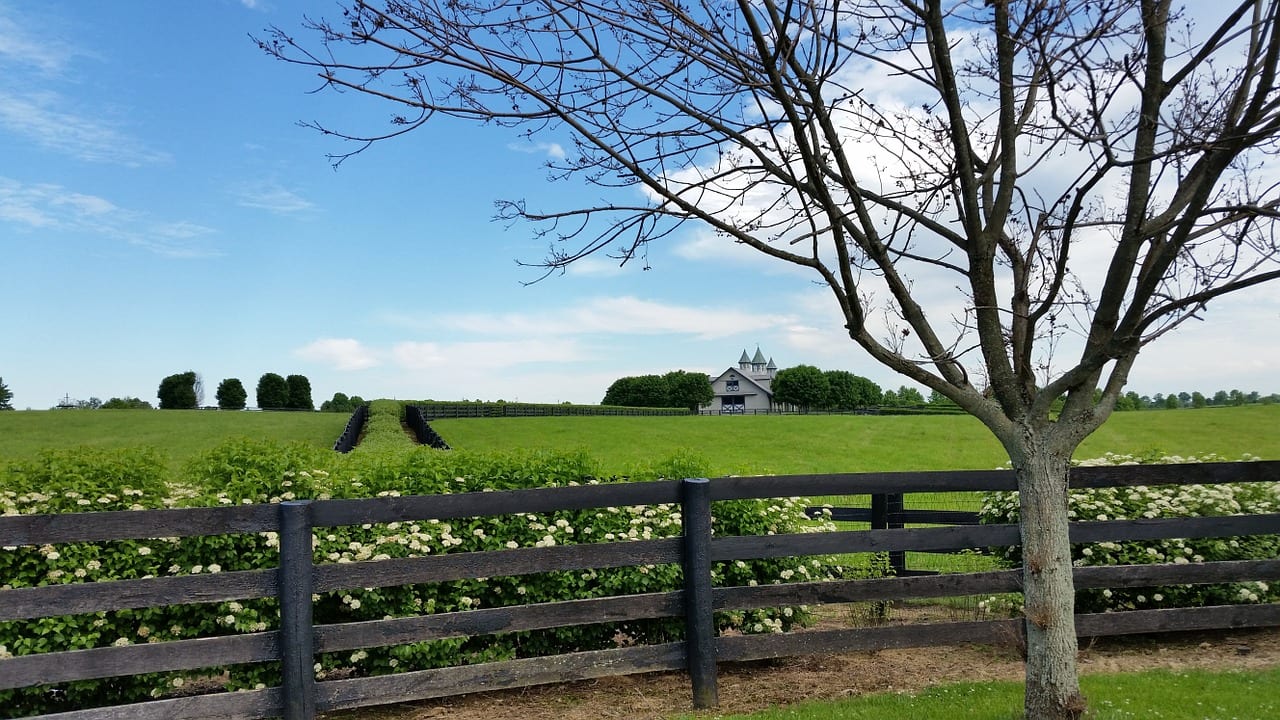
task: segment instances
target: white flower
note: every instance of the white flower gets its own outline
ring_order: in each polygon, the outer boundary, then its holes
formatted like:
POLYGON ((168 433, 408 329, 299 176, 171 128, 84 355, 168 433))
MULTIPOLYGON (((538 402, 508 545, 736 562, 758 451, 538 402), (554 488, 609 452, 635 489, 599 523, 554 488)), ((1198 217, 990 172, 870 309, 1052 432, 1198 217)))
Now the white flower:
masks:
POLYGON ((207 566, 207 571, 210 573, 218 573, 222 570, 219 564, 214 563, 207 566))

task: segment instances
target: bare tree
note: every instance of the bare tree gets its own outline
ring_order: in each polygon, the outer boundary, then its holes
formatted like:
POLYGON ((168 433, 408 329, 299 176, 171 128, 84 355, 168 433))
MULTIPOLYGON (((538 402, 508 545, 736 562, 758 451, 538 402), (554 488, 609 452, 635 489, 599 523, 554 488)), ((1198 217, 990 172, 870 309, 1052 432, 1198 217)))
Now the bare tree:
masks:
POLYGON ((563 142, 572 152, 548 165, 553 178, 619 189, 597 206, 540 210, 518 200, 499 202, 501 218, 530 220, 552 247, 543 265, 550 272, 601 250, 625 263, 690 220, 775 259, 811 269, 829 289, 853 340, 881 363, 951 399, 986 425, 1007 449, 1021 489, 1028 650, 1026 712, 1033 718, 1076 718, 1083 710, 1077 679, 1067 499, 1068 462, 1080 442, 1108 418, 1143 346, 1186 320, 1200 317, 1210 300, 1277 278, 1277 172, 1268 164, 1277 149, 1278 0, 1250 0, 1212 7, 1212 21, 1195 24, 1161 0, 853 0, 685 0, 406 0, 379 7, 351 1, 339 20, 308 20, 305 40, 275 28, 259 42, 270 55, 316 69, 325 87, 377 96, 397 109, 385 131, 365 133, 313 127, 355 142, 336 162, 446 114, 563 142))

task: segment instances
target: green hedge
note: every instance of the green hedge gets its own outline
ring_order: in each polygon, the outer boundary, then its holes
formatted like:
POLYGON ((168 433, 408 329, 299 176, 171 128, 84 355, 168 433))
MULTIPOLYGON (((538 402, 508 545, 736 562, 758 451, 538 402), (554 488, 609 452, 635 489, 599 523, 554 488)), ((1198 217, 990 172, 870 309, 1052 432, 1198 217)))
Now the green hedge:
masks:
MULTIPOLYGON (((1148 486, 1070 490, 1071 518, 1092 521, 1152 518, 1203 517, 1280 512, 1280 483, 1238 483, 1234 484, 1148 486)), ((1174 563, 1280 558, 1280 534, 1231 538, 1172 539, 1081 544, 1073 546, 1073 563, 1078 566, 1174 563)), ((1262 582, 1080 590, 1076 596, 1077 612, 1089 612, 1280 601, 1280 586, 1262 582)), ((1082 466, 1226 462, 1225 458, 1209 455, 1188 458, 1153 454, 1142 456, 1109 454, 1101 458, 1079 462, 1082 466)), ((986 493, 980 515, 983 522, 1010 523, 1018 521, 1018 494, 1014 492, 986 493)), ((996 554, 1006 566, 1021 565, 1020 548, 999 548, 996 554)))

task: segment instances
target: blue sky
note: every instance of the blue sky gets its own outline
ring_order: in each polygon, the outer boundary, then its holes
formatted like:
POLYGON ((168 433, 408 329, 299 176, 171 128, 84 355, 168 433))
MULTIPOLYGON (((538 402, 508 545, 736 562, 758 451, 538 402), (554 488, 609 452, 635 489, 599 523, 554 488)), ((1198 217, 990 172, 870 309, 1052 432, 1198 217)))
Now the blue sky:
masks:
MULTIPOLYGON (((719 372, 758 346, 783 368, 802 363, 852 371, 894 388, 904 381, 873 363, 843 335, 833 302, 808 276, 723 244, 692 226, 650 250, 649 269, 592 258, 558 277, 525 287, 538 274, 515 260, 538 261, 545 248, 528 227, 494 223, 494 199, 526 197, 566 207, 600 192, 568 183, 548 184, 541 163, 557 146, 524 142, 513 132, 445 120, 371 149, 333 170, 325 156, 345 147, 296 123, 308 119, 349 129, 380 128, 390 109, 351 95, 307 94, 318 84, 306 71, 267 59, 248 38, 271 24, 296 30, 304 13, 336 15, 335 5, 274 0, 211 0, 97 3, 0 1, 0 300, 7 312, 0 329, 0 374, 19 408, 47 409, 63 398, 134 396, 153 401, 161 377, 190 369, 202 374, 208 404, 220 379, 238 376, 250 392, 263 372, 307 375, 317 404, 338 391, 370 398, 503 399, 536 402, 597 402, 617 376, 681 369, 719 372)), ((1278 391, 1280 288, 1264 287, 1212 306, 1206 323, 1194 323, 1161 340, 1140 360, 1129 385, 1141 393, 1228 389, 1278 391)))

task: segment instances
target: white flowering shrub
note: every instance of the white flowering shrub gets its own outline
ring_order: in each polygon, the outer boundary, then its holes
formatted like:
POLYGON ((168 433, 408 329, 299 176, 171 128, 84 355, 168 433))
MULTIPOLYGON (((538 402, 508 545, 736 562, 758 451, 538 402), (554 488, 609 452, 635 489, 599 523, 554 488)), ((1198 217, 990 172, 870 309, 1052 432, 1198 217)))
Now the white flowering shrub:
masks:
MULTIPOLYGON (((346 456, 304 446, 245 440, 230 441, 190 462, 180 488, 165 483, 165 463, 155 451, 67 451, 0 468, 2 513, 15 514, 251 504, 292 500, 470 492, 611 482, 587 455, 554 453, 469 454, 393 444, 385 437, 346 456)), ((314 562, 335 564, 452 553, 664 538, 682 533, 678 505, 657 505, 315 529, 314 562)), ((680 589, 682 581, 679 565, 650 565, 333 592, 314 597, 314 622, 329 624, 560 600, 680 589)), ((5 548, 0 555, 0 590, 58 583, 215 573, 276 567, 280 538, 274 533, 5 548)), ((278 604, 272 599, 109 612, 0 623, 0 656, 265 631, 278 627, 278 604)), ((440 640, 318 656, 317 676, 384 673, 679 639, 684 622, 678 618, 440 640)), ((0 692, 0 707, 15 716, 131 701, 183 692, 193 678, 226 677, 232 689, 278 685, 279 667, 269 664, 114 678, 0 692)), ((806 517, 802 498, 715 503, 713 524, 716 534, 792 533, 825 529, 806 517)), ((817 558, 791 558, 717 564, 713 570, 716 585, 752 585, 835 578, 842 570, 817 558)), ((807 618, 801 607, 718 614, 720 628, 742 632, 780 632, 807 618)), ((690 457, 677 457, 629 480, 705 475, 690 457)))
MULTIPOLYGON (((1234 484, 1146 486, 1074 490, 1069 491, 1071 520, 1096 521, 1154 518, 1205 517, 1280 512, 1280 483, 1238 483, 1234 484)), ((1231 560, 1264 559, 1280 556, 1280 535, 1225 538, 1177 539, 1090 543, 1073 546, 1073 564, 1087 566, 1170 563, 1181 564, 1231 560)), ((1077 594, 1077 610, 1082 612, 1280 601, 1280 588, 1264 582, 1080 590, 1077 594)), ((1227 459, 1214 455, 1190 457, 1156 455, 1142 456, 1108 454, 1104 457, 1075 463, 1084 466, 1223 462, 1227 459)), ((1011 523, 1019 521, 1018 495, 1015 491, 986 493, 980 515, 984 523, 1011 523)), ((997 555, 1009 566, 1021 565, 1020 548, 996 548, 997 555)))

